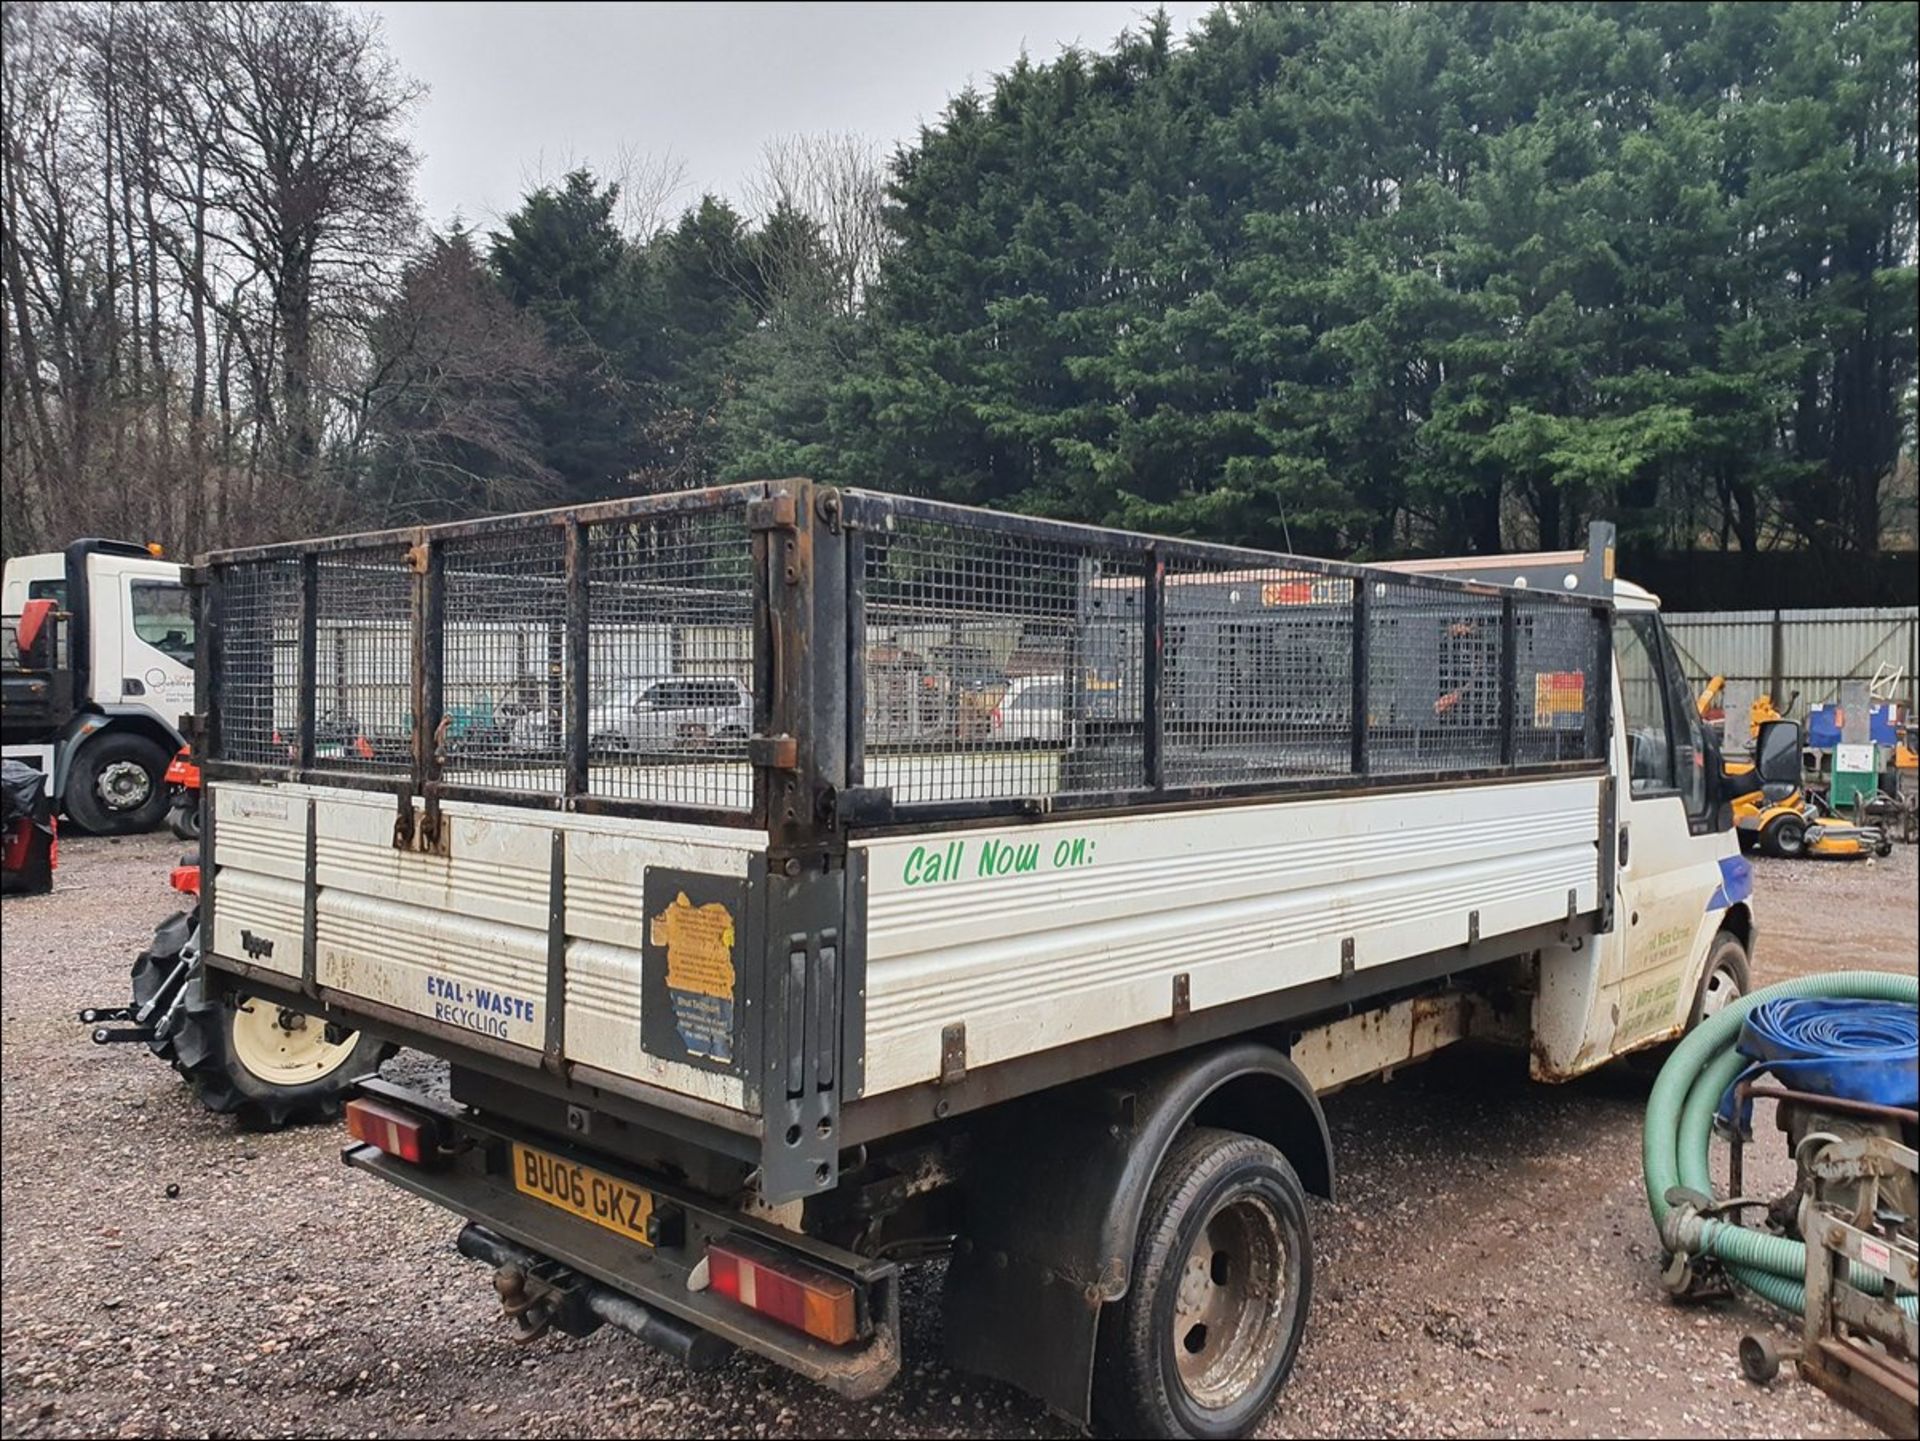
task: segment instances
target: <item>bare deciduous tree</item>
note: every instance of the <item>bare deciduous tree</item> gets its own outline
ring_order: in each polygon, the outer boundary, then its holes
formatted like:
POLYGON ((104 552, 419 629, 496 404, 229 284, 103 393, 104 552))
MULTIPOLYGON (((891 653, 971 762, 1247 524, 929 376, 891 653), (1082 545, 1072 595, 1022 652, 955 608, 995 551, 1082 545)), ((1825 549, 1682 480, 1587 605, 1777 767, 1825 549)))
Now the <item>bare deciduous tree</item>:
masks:
POLYGON ((0 143, 0 270, 5 432, 0 457, 8 552, 59 544, 81 531, 162 537, 182 548, 278 532, 339 513, 351 500, 349 435, 366 368, 364 319, 391 289, 415 227, 404 124, 419 89, 391 65, 372 21, 326 4, 64 3, 34 0, 6 6, 4 123, 0 143))
POLYGON ((764 144, 759 170, 744 184, 745 199, 764 219, 785 210, 813 221, 831 266, 836 307, 841 314, 855 314, 890 242, 883 220, 887 175, 880 151, 872 141, 853 134, 823 133, 780 136, 764 144))

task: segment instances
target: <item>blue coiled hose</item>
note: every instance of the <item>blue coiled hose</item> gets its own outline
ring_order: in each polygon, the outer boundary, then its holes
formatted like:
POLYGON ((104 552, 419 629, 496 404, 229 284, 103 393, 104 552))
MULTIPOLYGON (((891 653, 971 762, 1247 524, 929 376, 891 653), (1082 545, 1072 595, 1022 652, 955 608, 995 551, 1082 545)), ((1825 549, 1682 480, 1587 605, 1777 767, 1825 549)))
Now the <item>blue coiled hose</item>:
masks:
MULTIPOLYGON (((1914 1007, 1880 1000, 1801 997, 1782 997, 1761 1003, 1746 1014, 1735 1048, 1752 1061, 1722 1095, 1717 1115, 1722 1122, 1732 1122, 1737 1084, 1767 1073, 1791 1089, 1855 1101, 1910 1108, 1920 1104, 1920 1013, 1914 1007)), ((1738 1118, 1743 1134, 1749 1130, 1750 1104, 1738 1118)))

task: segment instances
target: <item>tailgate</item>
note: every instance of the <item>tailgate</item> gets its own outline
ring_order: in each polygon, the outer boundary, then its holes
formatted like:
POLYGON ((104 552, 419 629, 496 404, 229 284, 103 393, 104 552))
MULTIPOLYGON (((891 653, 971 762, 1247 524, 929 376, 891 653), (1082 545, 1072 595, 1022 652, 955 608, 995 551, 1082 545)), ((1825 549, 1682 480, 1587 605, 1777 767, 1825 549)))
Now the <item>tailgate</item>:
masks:
POLYGON ((537 1067, 546 1054, 740 1111, 749 1108, 734 1016, 737 973, 746 953, 749 862, 765 839, 743 829, 448 801, 446 854, 394 847, 395 799, 336 787, 220 781, 209 784, 212 826, 208 845, 213 963, 227 958, 317 986, 327 1001, 350 1012, 356 999, 420 1017, 430 1034, 465 1034, 537 1067))

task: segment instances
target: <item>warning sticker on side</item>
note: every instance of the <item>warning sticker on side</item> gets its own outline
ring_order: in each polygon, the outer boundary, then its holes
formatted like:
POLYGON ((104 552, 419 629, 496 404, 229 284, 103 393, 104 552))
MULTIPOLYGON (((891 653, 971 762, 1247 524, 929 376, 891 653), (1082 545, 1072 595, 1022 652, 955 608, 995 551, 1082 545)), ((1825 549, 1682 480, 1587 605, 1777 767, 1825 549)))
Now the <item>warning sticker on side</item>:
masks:
POLYGON ((642 1050, 656 1057, 723 1072, 737 1070, 735 1035, 737 969, 745 904, 745 884, 742 880, 650 867, 643 884, 648 929, 643 953, 642 1050))

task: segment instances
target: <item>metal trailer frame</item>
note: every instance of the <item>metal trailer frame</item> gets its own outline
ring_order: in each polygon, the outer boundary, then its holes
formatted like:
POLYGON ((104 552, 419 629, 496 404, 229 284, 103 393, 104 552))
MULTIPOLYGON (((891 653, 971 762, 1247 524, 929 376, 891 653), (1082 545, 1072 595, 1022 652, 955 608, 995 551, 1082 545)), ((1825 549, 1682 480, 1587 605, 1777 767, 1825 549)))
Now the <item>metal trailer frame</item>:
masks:
MULTIPOLYGON (((567 1061, 564 1005, 550 1005, 541 1065, 506 1044, 318 985, 314 967, 314 807, 307 801, 305 956, 299 981, 212 948, 219 840, 213 805, 205 806, 203 894, 214 982, 433 1048, 463 1065, 547 1095, 601 1107, 758 1166, 763 1194, 777 1201, 833 1188, 845 1148, 1117 1066, 1462 971, 1555 937, 1509 935, 1311 986, 941 1079, 944 1084, 860 1100, 863 863, 852 837, 1083 814, 1185 809, 1267 799, 1502 784, 1526 778, 1605 774, 1611 671, 1611 535, 1601 534, 1585 559, 1543 558, 1542 582, 1521 588, 1472 577, 1401 572, 962 508, 933 501, 784 480, 418 528, 214 553, 191 570, 201 630, 193 740, 209 795, 225 781, 338 787, 393 796, 395 849, 444 853, 450 831, 441 808, 451 800, 744 828, 766 838, 749 869, 740 1002, 745 1112, 567 1061), (904 795, 874 781, 864 708, 869 610, 881 601, 876 556, 916 527, 1005 550, 1007 584, 1022 585, 1020 554, 1109 557, 1137 577, 1138 721, 1101 728, 1078 696, 1070 748, 1101 759, 1088 779, 1045 793, 904 795), (750 603, 754 728, 743 749, 752 784, 744 806, 595 794, 589 743, 594 550, 606 528, 670 525, 722 512, 740 519, 750 603), (1173 575, 1260 576, 1344 596, 1348 723, 1335 766, 1275 770, 1252 779, 1178 779, 1167 724, 1168 620, 1188 604, 1173 575), (542 791, 450 775, 443 743, 451 555, 461 547, 536 536, 556 562, 565 652, 559 674, 567 726, 557 785, 542 791), (374 551, 405 597, 412 721, 405 763, 360 768, 318 755, 315 689, 323 575, 374 551), (1499 664, 1479 763, 1428 769, 1394 763, 1371 719, 1382 613, 1399 604, 1476 608, 1499 664), (234 606, 236 589, 276 566, 297 631, 297 674, 284 765, 228 753, 237 722, 258 712, 259 695, 235 694, 260 638, 234 606), (1576 757, 1527 760, 1515 638, 1520 625, 1562 625, 1585 642, 1576 757)), ((565 997, 564 848, 555 836, 545 994, 565 997)), ((1555 932, 1606 929, 1615 848, 1598 846, 1600 911, 1567 919, 1555 932)), ((935 575, 916 592, 928 605, 953 602, 955 581, 935 575)), ((279 730, 270 660, 267 704, 279 730)))

